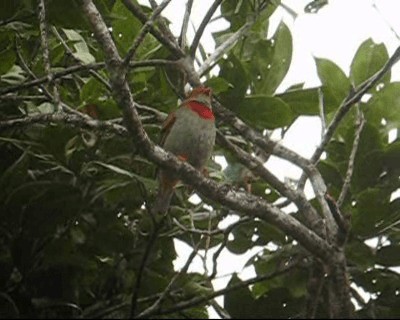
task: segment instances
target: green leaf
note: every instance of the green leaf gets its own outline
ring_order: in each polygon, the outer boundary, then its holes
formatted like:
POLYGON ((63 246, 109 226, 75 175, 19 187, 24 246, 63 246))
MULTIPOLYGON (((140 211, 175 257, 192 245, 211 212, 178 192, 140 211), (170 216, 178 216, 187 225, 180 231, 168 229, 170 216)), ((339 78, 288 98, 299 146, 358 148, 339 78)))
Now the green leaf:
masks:
POLYGON ((239 225, 232 231, 231 236, 233 236, 233 239, 228 241, 226 247, 230 252, 237 254, 243 254, 252 247, 253 242, 252 237, 255 232, 255 223, 252 221, 250 222, 243 223, 239 225))
POLYGON ((248 85, 249 78, 245 69, 242 63, 234 54, 230 54, 227 59, 222 60, 220 67, 219 77, 229 83, 229 89, 221 94, 221 98, 223 102, 223 104, 227 106, 232 109, 238 108, 241 104, 246 93, 248 85))
POLYGON ((213 91, 215 94, 219 94, 222 92, 227 91, 230 86, 229 82, 223 78, 219 77, 213 77, 206 81, 205 85, 213 89, 213 91))
POLYGON ((297 114, 302 115, 320 115, 319 107, 318 88, 311 88, 313 89, 296 90, 292 90, 281 94, 275 95, 291 106, 292 110, 297 114))
POLYGON ((349 93, 351 86, 349 80, 342 70, 334 63, 332 61, 325 59, 315 58, 317 69, 318 75, 323 86, 324 98, 331 95, 334 100, 337 108, 349 93))
POLYGON ((399 127, 400 121, 400 95, 398 94, 400 91, 400 82, 393 82, 386 85, 380 90, 376 93, 373 96, 367 103, 365 112, 366 118, 368 122, 373 124, 376 126, 380 126, 383 119, 386 121, 389 128, 399 127))
POLYGON ((1 60, 0 69, 0 75, 2 75, 8 72, 14 64, 16 60, 16 56, 14 50, 11 48, 7 48, 5 49, 0 51, 1 60))
POLYGON ((354 240, 347 244, 346 249, 345 247, 346 256, 349 262, 355 264, 359 270, 364 270, 374 265, 374 261, 373 250, 369 246, 364 243, 357 240, 354 240))
POLYGON ((18 7, 20 7, 20 1, 10 0, 4 0, 0 1, 0 20, 4 20, 8 19, 17 14, 18 7))
POLYGON ((398 140, 397 140, 387 146, 385 150, 384 158, 384 162, 387 168, 392 169, 399 169, 400 159, 400 141, 398 140))
MULTIPOLYGON (((112 27, 114 38, 122 54, 126 54, 127 53, 135 38, 138 34, 142 26, 141 24, 132 14, 125 6, 121 1, 117 1, 114 5, 112 9, 112 27)), ((150 48, 146 47, 153 42, 149 39, 151 39, 148 35, 142 44, 141 43, 141 48, 146 48, 146 52, 150 51, 150 48)))
MULTIPOLYGON (((83 29, 88 27, 86 22, 86 18, 81 7, 80 1, 73 0, 69 1, 57 0, 49 0, 46 6, 46 16, 50 23, 51 24, 61 27, 74 29, 76 28, 83 29)), ((101 1, 97 1, 96 5, 97 3, 101 1)))
POLYGON ((22 68, 16 65, 13 65, 10 70, 6 73, 0 76, 1 83, 2 82, 4 82, 8 84, 14 85, 22 83, 26 78, 25 76, 25 72, 22 69, 22 68))
POLYGON ((260 72, 260 78, 258 82, 256 82, 256 93, 261 94, 274 94, 276 90, 281 83, 288 71, 291 63, 292 55, 292 37, 289 29, 283 22, 279 25, 275 34, 269 42, 270 43, 271 51, 270 55, 266 55, 265 46, 262 46, 255 50, 261 50, 259 54, 261 58, 257 62, 260 72))
POLYGON ((237 111, 240 117, 241 117, 252 125, 262 129, 273 129, 289 125, 294 120, 294 116, 289 105, 279 98, 267 96, 268 95, 254 95, 252 96, 247 96, 244 100, 241 108, 237 111))
POLYGON ((121 175, 125 177, 137 180, 144 184, 145 186, 150 188, 154 188, 155 183, 153 179, 149 179, 145 177, 139 175, 131 171, 129 171, 115 165, 110 164, 98 161, 94 161, 90 164, 93 164, 101 166, 119 175, 121 175))
POLYGON ((12 165, 8 167, 5 171, 1 172, 0 179, 0 190, 4 190, 3 191, 0 197, 1 198, 3 197, 6 190, 11 190, 15 187, 23 183, 27 178, 27 174, 30 156, 28 152, 24 152, 12 165))
MULTIPOLYGON (((350 73, 350 77, 354 85, 357 86, 372 76, 386 63, 389 58, 387 50, 384 44, 375 44, 371 38, 363 42, 358 49, 353 59, 351 66, 350 73)), ((388 83, 390 80, 390 70, 388 71, 379 83, 388 83)))
POLYGON ((79 60, 85 64, 93 63, 96 61, 94 56, 91 54, 89 49, 86 43, 84 38, 76 31, 71 29, 63 29, 63 31, 69 40, 73 42, 73 46, 75 50, 74 54, 73 54, 75 58, 79 60))
POLYGON ((396 266, 400 266, 400 245, 390 245, 379 248, 376 255, 376 263, 377 263, 384 266, 391 267, 396 266))
POLYGON ((378 228, 389 215, 389 201, 388 196, 383 190, 375 188, 369 188, 359 194, 356 200, 356 207, 353 212, 352 225, 353 231, 358 234, 364 236, 372 235, 374 231, 378 228))

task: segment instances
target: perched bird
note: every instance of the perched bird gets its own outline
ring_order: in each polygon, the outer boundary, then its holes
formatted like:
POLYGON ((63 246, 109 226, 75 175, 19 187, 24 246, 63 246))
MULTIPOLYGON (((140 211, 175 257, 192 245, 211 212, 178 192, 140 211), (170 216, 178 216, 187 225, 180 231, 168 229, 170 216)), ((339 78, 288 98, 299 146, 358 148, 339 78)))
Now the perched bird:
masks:
MULTIPOLYGON (((215 120, 211 105, 212 93, 212 89, 201 86, 193 89, 189 95, 181 104, 176 111, 169 114, 162 127, 162 137, 160 145, 166 150, 174 154, 183 161, 187 161, 195 168, 201 171, 210 157, 214 146, 216 133, 215 120)), ((162 168, 158 174, 159 187, 153 208, 153 212, 163 214, 167 212, 175 187, 179 180, 177 176, 162 168)))

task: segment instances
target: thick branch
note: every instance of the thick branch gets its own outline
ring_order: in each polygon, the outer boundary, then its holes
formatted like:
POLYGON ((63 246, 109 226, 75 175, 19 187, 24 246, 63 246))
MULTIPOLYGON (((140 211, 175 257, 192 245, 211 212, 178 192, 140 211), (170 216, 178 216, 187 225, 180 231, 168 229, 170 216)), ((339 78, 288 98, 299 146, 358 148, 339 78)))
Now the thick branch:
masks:
POLYGON ((278 179, 265 167, 263 162, 252 156, 228 140, 222 133, 218 132, 217 135, 217 142, 222 146, 226 148, 235 154, 239 161, 252 171, 255 175, 260 177, 266 181, 280 193, 295 203, 299 210, 303 212, 307 220, 307 225, 313 230, 317 230, 317 233, 321 236, 325 236, 320 228, 315 228, 316 225, 320 225, 321 220, 319 215, 307 200, 303 193, 294 190, 278 179))

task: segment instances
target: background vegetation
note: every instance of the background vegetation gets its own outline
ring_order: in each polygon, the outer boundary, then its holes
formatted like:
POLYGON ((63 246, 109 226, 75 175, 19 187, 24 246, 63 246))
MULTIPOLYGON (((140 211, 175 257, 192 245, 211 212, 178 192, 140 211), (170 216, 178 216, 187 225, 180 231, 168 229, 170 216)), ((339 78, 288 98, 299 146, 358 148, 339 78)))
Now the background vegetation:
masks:
MULTIPOLYGON (((400 199, 392 196, 399 187, 400 142, 398 136, 400 121, 400 82, 391 82, 390 69, 400 56, 399 48, 390 58, 384 45, 367 40, 359 48, 353 60, 349 77, 330 60, 314 59, 322 86, 308 89, 300 83, 277 95, 276 90, 287 73, 292 58, 292 36, 287 26, 281 23, 271 39, 266 38, 270 18, 280 1, 256 0, 243 1, 215 0, 192 42, 186 42, 187 18, 179 38, 172 35, 161 12, 170 1, 149 1, 149 7, 132 0, 63 1, 59 0, 2 0, 0 12, 0 316, 6 318, 30 317, 51 318, 73 317, 208 318, 207 307, 212 305, 221 317, 246 318, 349 318, 397 318, 400 314, 400 275, 392 267, 400 265, 400 199), (218 134, 214 155, 223 155, 229 163, 225 170, 210 159, 207 178, 156 147, 161 122, 184 95, 184 85, 197 86, 200 82, 213 88, 218 134), (282 137, 300 116, 318 116, 325 126, 322 142, 311 159, 306 159, 270 139, 266 130, 280 130, 282 137), (257 245, 262 249, 246 263, 255 267, 256 277, 244 282, 235 273, 224 290, 215 290, 212 284, 222 249, 238 254, 246 252, 257 245), (186 184, 178 187, 168 216, 160 222, 149 213, 156 191, 155 168, 159 165, 179 173, 186 184), (263 166, 271 154, 295 164, 305 172, 299 182, 282 182, 263 166), (213 35, 218 48, 212 53, 207 53, 198 42, 217 7, 230 27, 213 35), (201 273, 187 272, 194 257, 216 247, 212 268, 201 273), (176 257, 174 239, 181 239, 194 249, 182 270, 174 270, 173 263, 176 257), (239 215, 238 221, 223 230, 217 225, 226 215, 239 215), (307 201, 303 191, 306 178, 311 181, 316 197, 307 201), (187 200, 194 189, 203 199, 197 206, 187 200), (295 205, 289 214, 281 210, 290 203, 295 205), (224 306, 217 305, 214 298, 224 296, 224 306), (366 245, 367 239, 376 239, 376 248, 366 245), (362 290, 370 294, 370 298, 361 295, 362 290), (395 138, 387 138, 395 129, 395 138)), ((325 1, 312 1, 305 10, 316 12, 325 1)), ((188 0, 186 13, 189 18, 193 1, 188 0)))

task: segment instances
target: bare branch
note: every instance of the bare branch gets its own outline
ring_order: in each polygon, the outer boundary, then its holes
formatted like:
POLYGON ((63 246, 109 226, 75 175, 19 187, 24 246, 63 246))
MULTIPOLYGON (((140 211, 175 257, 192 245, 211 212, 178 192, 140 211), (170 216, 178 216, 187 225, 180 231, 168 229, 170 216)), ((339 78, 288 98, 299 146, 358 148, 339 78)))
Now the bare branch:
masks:
MULTIPOLYGON (((186 262, 182 269, 181 268, 180 272, 176 273, 155 303, 138 315, 136 318, 145 318, 160 311, 162 303, 170 292, 173 287, 173 286, 181 275, 186 273, 193 260, 199 251, 200 245, 202 242, 202 238, 193 249, 186 262)), ((130 315, 133 316, 133 314, 130 315)))
POLYGON ((233 285, 220 290, 215 291, 208 295, 195 297, 190 300, 186 301, 182 301, 171 307, 163 310, 159 310, 159 312, 150 314, 140 315, 136 318, 143 318, 156 315, 163 315, 170 314, 175 312, 184 310, 198 305, 203 304, 214 298, 249 286, 263 281, 269 280, 286 273, 298 266, 299 260, 294 260, 294 261, 277 270, 274 272, 256 277, 233 285))
POLYGON ((61 106, 60 98, 58 89, 51 72, 50 57, 49 53, 47 29, 46 16, 45 0, 40 0, 38 5, 39 9, 38 17, 39 17, 40 38, 43 51, 43 56, 44 68, 47 75, 50 86, 53 88, 53 100, 55 111, 59 111, 61 106))
POLYGON ((45 114, 40 114, 22 118, 0 121, 0 132, 4 130, 30 126, 34 124, 39 124, 60 123, 73 127, 86 129, 98 131, 103 132, 111 132, 118 135, 125 136, 127 135, 127 131, 125 127, 114 123, 110 121, 100 121, 92 119, 81 114, 53 113, 49 113, 45 114))
POLYGON ((129 63, 133 58, 133 57, 141 43, 144 41, 145 37, 149 31, 155 20, 161 13, 171 1, 172 0, 164 0, 160 5, 155 8, 151 16, 150 17, 144 24, 136 38, 134 42, 128 51, 123 63, 125 69, 128 65, 129 65, 129 63))
POLYGON ((213 264, 213 270, 211 274, 209 275, 209 279, 211 280, 215 278, 217 274, 217 261, 222 251, 226 246, 229 238, 228 239, 229 235, 235 228, 244 223, 251 221, 252 220, 248 217, 242 217, 241 219, 227 227, 224 231, 224 238, 216 252, 214 254, 212 258, 213 264))
POLYGON ((341 207, 349 190, 354 168, 354 163, 360 139, 361 133, 365 124, 365 120, 362 112, 358 108, 358 116, 356 120, 356 128, 355 135, 351 152, 349 159, 348 166, 346 173, 345 180, 339 197, 337 201, 338 207, 341 207))
POLYGON ((188 25, 193 3, 193 0, 187 0, 186 8, 182 24, 182 26, 178 42, 183 51, 186 45, 186 40, 188 25))
MULTIPOLYGON (((150 33, 162 44, 167 48, 179 58, 185 57, 185 54, 179 46, 173 42, 170 38, 165 36, 156 28, 152 25, 150 25, 149 28, 150 33)), ((146 23, 148 19, 146 15, 140 7, 140 6, 130 0, 122 0, 122 1, 128 10, 144 24, 146 23)))
MULTIPOLYGON (((53 72, 52 77, 53 80, 70 76, 70 75, 75 73, 84 71, 97 70, 105 67, 105 62, 96 63, 84 65, 75 65, 56 72, 53 72)), ((37 78, 29 69, 28 73, 35 79, 33 80, 24 82, 20 84, 3 88, 0 89, 0 95, 3 95, 25 89, 41 85, 49 82, 49 78, 46 76, 39 78, 37 78)), ((153 60, 148 60, 132 62, 129 65, 132 69, 144 67, 167 66, 177 66, 176 61, 167 60, 161 59, 151 59, 153 60)))
MULTIPOLYGON (((80 59, 76 58, 74 54, 56 28, 53 25, 52 30, 54 34, 61 43, 65 50, 67 54, 68 55, 75 60, 78 64, 83 66, 84 65, 82 61, 80 59)), ((88 69, 88 72, 92 75, 98 80, 109 90, 111 90, 111 87, 107 80, 102 77, 99 73, 92 69, 88 69)))
POLYGON ((319 88, 318 91, 318 98, 319 104, 318 102, 320 115, 321 127, 321 138, 323 138, 325 134, 326 130, 326 124, 325 113, 324 102, 324 98, 323 93, 321 88, 319 88))
POLYGON ((206 27, 210 21, 216 10, 222 2, 224 0, 215 0, 211 6, 210 7, 203 19, 195 35, 189 51, 190 55, 192 58, 194 57, 201 38, 203 34, 206 27))
POLYGON ((204 62, 198 70, 197 72, 201 77, 205 73, 210 70, 210 65, 214 63, 218 60, 232 48, 240 38, 248 32, 256 20, 250 21, 245 24, 216 49, 204 62))
POLYGON ((142 258, 137 272, 136 279, 132 295, 131 302, 130 318, 134 318, 136 314, 136 309, 141 286, 141 284, 144 273, 145 268, 150 254, 154 244, 158 237, 161 226, 163 225, 162 221, 159 223, 154 223, 153 229, 149 241, 148 241, 142 258))
MULTIPOLYGON (((175 37, 167 25, 164 19, 160 18, 158 18, 157 21, 158 26, 162 34, 166 37, 177 46, 179 47, 179 45, 177 42, 175 37)), ((153 10, 155 10, 157 7, 157 2, 154 0, 149 0, 149 2, 153 10)))

